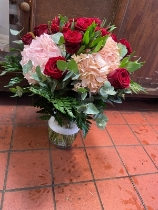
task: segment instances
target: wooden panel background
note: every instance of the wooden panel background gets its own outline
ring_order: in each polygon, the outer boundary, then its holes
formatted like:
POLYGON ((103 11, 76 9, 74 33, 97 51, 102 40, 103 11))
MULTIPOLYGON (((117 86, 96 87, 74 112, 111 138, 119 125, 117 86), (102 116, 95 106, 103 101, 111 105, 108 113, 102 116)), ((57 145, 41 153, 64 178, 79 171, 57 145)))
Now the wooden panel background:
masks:
POLYGON ((146 62, 142 68, 133 74, 132 78, 143 86, 146 87, 150 94, 156 94, 158 97, 158 1, 156 0, 119 0, 117 9, 115 14, 114 23, 116 24, 117 28, 115 31, 119 38, 125 37, 129 41, 134 51, 136 51, 135 55, 140 56, 142 61, 146 62))
MULTIPOLYGON (((47 23, 47 21, 52 20, 55 16, 59 14, 68 16, 69 18, 74 17, 86 16, 87 17, 99 17, 102 19, 107 18, 107 23, 112 22, 118 27, 115 30, 115 34, 120 38, 126 38, 130 43, 133 49, 137 53, 134 55, 141 57, 141 61, 146 61, 145 65, 141 69, 137 71, 132 75, 132 79, 139 83, 149 91, 149 93, 147 97, 151 96, 158 96, 158 61, 157 57, 158 53, 158 1, 156 0, 94 0, 55 0, 32 0, 33 4, 32 11, 29 16, 32 20, 30 23, 30 28, 33 28, 34 25, 38 25, 43 23, 47 23), (35 6, 35 2, 36 4, 36 9, 35 6)), ((29 20, 27 18, 26 22, 29 20)), ((27 2, 30 0, 26 0, 27 2)))
POLYGON ((48 20, 52 20, 57 14, 65 15, 70 18, 75 17, 79 17, 83 16, 90 17, 99 17, 102 19, 106 18, 109 23, 113 19, 118 0, 68 0, 45 0, 47 1, 40 0, 36 0, 36 25, 43 23, 47 23, 48 20))

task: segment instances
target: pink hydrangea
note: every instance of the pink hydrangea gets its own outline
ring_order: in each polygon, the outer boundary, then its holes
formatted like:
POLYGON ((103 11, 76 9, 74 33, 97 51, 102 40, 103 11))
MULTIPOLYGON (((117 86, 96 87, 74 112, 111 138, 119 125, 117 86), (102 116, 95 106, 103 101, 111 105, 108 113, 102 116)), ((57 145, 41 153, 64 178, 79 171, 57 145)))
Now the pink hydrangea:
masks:
POLYGON ((33 65, 33 67, 31 71, 24 75, 30 84, 34 84, 38 82, 37 81, 33 79, 31 75, 34 74, 35 74, 35 67, 40 66, 42 74, 43 73, 45 66, 45 65, 49 59, 49 58, 54 57, 61 56, 61 54, 60 50, 54 42, 50 37, 49 35, 45 34, 44 34, 39 37, 36 37, 36 39, 33 39, 31 44, 29 45, 24 45, 24 50, 21 52, 22 56, 21 65, 23 66, 28 63, 29 60, 31 60, 33 65))

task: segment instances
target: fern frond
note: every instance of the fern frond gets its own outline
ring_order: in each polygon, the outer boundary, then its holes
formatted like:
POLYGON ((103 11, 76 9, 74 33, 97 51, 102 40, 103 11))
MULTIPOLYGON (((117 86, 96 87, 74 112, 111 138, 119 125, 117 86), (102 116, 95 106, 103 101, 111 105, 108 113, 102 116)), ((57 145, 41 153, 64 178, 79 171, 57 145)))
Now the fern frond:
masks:
POLYGON ((137 94, 141 91, 147 93, 143 87, 137 83, 133 81, 131 81, 130 84, 130 88, 133 92, 137 94))

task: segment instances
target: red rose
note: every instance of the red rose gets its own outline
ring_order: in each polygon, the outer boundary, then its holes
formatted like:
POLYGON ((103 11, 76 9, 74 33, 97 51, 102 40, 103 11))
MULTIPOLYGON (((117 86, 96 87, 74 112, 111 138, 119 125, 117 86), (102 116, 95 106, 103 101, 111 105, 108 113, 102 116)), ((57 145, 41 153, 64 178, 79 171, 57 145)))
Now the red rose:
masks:
POLYGON ((132 49, 129 43, 126 39, 122 38, 124 39, 119 40, 119 41, 121 44, 126 46, 127 50, 128 51, 126 55, 130 55, 132 53, 132 49))
POLYGON ((130 83, 129 72, 125 69, 123 68, 119 68, 111 72, 107 75, 108 80, 114 88, 119 89, 121 89, 128 88, 130 83))
POLYGON ((34 27, 34 32, 35 36, 39 36, 38 37, 43 34, 46 33, 44 34, 48 34, 48 25, 46 24, 41 24, 41 25, 34 27))
POLYGON ((63 77, 63 71, 59 70, 57 67, 57 61, 60 60, 64 60, 65 62, 65 58, 60 56, 56 57, 53 57, 48 60, 45 66, 44 73, 44 74, 49 76, 52 77, 52 78, 57 80, 63 77))
POLYGON ((99 30, 101 31, 101 35, 104 36, 108 35, 109 33, 105 28, 101 28, 97 26, 96 29, 96 31, 100 31, 99 30))
POLYGON ((117 36, 115 34, 111 34, 112 39, 116 42, 117 42, 117 36))
POLYGON ((26 33, 28 34, 25 34, 22 38, 23 43, 26 45, 30 45, 32 41, 33 38, 31 34, 30 33, 26 33))
POLYGON ((75 29, 82 31, 86 31, 86 30, 94 21, 99 27, 101 23, 101 20, 98 18, 78 18, 76 21, 75 25, 75 29))
POLYGON ((52 20, 51 29, 51 30, 53 34, 59 32, 60 30, 59 26, 60 22, 60 20, 58 16, 57 16, 52 20))
POLYGON ((73 31, 69 29, 66 33, 64 33, 65 44, 66 50, 69 54, 73 54, 77 52, 79 49, 81 45, 82 37, 82 33, 74 30, 75 31, 73 31))

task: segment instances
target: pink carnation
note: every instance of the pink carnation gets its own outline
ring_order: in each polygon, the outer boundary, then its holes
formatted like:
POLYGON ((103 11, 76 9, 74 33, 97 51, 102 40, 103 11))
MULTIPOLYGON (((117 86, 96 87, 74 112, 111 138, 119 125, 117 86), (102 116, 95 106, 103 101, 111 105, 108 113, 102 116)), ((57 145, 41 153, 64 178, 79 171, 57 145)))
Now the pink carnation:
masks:
POLYGON ((29 60, 31 60, 33 65, 33 67, 31 71, 24 75, 30 84, 34 84, 38 82, 32 78, 31 74, 35 74, 35 67, 40 66, 42 74, 43 73, 45 66, 45 65, 49 59, 49 58, 54 57, 61 56, 61 53, 59 49, 52 39, 51 39, 49 35, 45 34, 44 34, 39 37, 36 37, 36 39, 33 39, 31 44, 30 45, 26 45, 24 46, 24 50, 21 52, 22 56, 21 65, 23 66, 28 63, 29 60))

